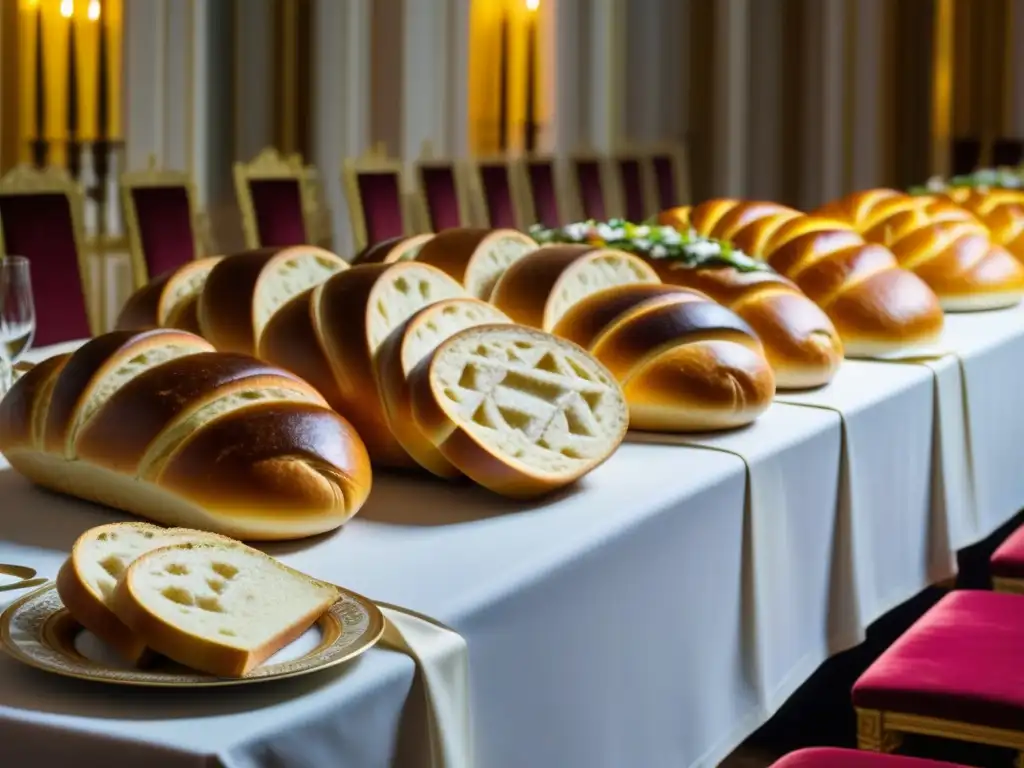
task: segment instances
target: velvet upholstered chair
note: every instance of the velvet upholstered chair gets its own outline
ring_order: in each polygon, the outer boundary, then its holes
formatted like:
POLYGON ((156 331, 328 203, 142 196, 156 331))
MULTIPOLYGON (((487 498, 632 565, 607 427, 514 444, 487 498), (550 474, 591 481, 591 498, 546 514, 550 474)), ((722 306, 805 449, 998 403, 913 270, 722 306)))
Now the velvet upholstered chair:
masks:
POLYGON ((202 251, 194 182, 186 172, 157 169, 153 158, 145 170, 123 173, 120 179, 120 192, 132 263, 133 282, 136 288, 142 287, 153 277, 172 271, 199 257, 202 251))
POLYGON ((530 223, 523 198, 524 192, 516 173, 514 161, 506 156, 481 157, 467 162, 467 172, 465 176, 465 183, 469 188, 467 192, 477 203, 476 219, 481 225, 496 228, 525 229, 530 223))
POLYGON ((998 591, 1018 594, 1024 596, 1024 525, 1007 538, 996 550, 990 560, 990 571, 992 576, 994 588, 998 591))
POLYGON ((858 719, 858 743, 861 749, 878 752, 892 752, 898 747, 904 734, 939 736, 1014 750, 1018 754, 1016 766, 1024 768, 1024 639, 1024 596, 994 592, 961 590, 946 595, 891 646, 868 669, 855 684, 852 696, 858 719))
POLYGON ((439 232, 447 229, 473 226, 473 221, 470 196, 467 191, 469 185, 460 181, 460 177, 468 171, 463 164, 453 158, 434 158, 427 149, 423 157, 415 163, 414 170, 417 187, 416 191, 425 228, 433 232, 439 232))
POLYGON ((514 167, 519 179, 518 183, 523 188, 528 218, 531 223, 539 223, 547 227, 557 227, 570 222, 570 216, 564 174, 564 166, 553 157, 546 155, 532 155, 519 160, 514 167))
POLYGON ((272 148, 263 149, 250 163, 235 163, 234 174, 237 199, 241 210, 246 247, 252 249, 265 247, 307 244, 315 240, 313 218, 315 206, 305 168, 300 157, 296 155, 285 157, 272 148))
POLYGON ((567 181, 575 209, 571 214, 574 218, 600 220, 607 220, 611 215, 614 205, 611 198, 614 193, 612 174, 612 169, 606 159, 595 153, 587 151, 578 151, 569 155, 567 162, 567 181))
POLYGON ((657 212, 689 204, 691 200, 688 155, 684 146, 680 144, 666 144, 652 148, 645 152, 646 170, 650 175, 657 212))
POLYGON ((387 156, 383 148, 379 147, 362 157, 345 159, 343 170, 343 180, 356 246, 360 250, 369 245, 402 236, 415 234, 416 224, 406 187, 404 169, 401 161, 387 156))
POLYGON ((965 768, 951 763, 908 757, 834 748, 809 748, 789 754, 773 764, 772 768, 965 768))
POLYGON ((22 166, 12 170, 0 180, 0 255, 22 255, 30 260, 33 297, 36 310, 36 328, 34 344, 40 346, 89 337, 99 331, 98 323, 89 309, 90 284, 88 263, 84 248, 84 196, 78 184, 62 169, 37 170, 22 166))
POLYGON ((649 169, 649 159, 641 150, 623 149, 613 153, 609 159, 612 171, 610 175, 616 191, 614 197, 617 201, 617 215, 634 222, 641 222, 658 212, 656 197, 649 169))

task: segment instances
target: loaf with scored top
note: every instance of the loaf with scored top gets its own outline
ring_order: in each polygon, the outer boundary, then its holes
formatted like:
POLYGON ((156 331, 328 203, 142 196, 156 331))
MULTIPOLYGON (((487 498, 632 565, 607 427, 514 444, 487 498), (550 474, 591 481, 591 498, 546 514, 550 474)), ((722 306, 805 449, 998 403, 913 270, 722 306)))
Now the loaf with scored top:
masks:
POLYGON ((371 244, 362 249, 352 260, 351 265, 356 266, 362 264, 387 264, 415 258, 417 253, 434 235, 428 233, 408 236, 398 236, 371 244))
POLYGON ((523 256, 537 249, 537 243, 527 235, 512 229, 454 228, 436 234, 418 250, 415 256, 417 261, 435 266, 448 274, 462 284, 471 296, 484 300, 489 299, 497 281, 510 265, 523 256))
POLYGON ((183 331, 160 329, 141 332, 116 331, 92 339, 72 354, 56 357, 37 365, 20 378, 0 404, 0 450, 16 471, 43 487, 128 511, 164 524, 193 528, 251 540, 294 539, 336 529, 358 511, 370 491, 371 472, 364 444, 348 422, 328 408, 322 396, 299 377, 245 356, 216 353, 207 341, 183 331))
POLYGON ((460 284, 439 269, 413 261, 401 261, 391 264, 364 264, 342 271, 315 288, 295 297, 274 314, 264 329, 260 340, 259 357, 297 374, 323 394, 329 404, 353 423, 365 442, 374 464, 401 468, 416 465, 391 431, 375 378, 374 359, 380 346, 392 331, 420 309, 440 300, 468 296, 460 284))
POLYGON ((134 292, 123 307, 115 323, 115 330, 142 330, 152 328, 174 328, 199 334, 198 300, 210 272, 220 260, 219 256, 195 260, 156 278, 134 292))
POLYGON ((827 314, 839 334, 847 357, 870 357, 901 354, 937 343, 943 327, 943 313, 935 293, 917 276, 901 267, 893 254, 883 246, 868 242, 843 221, 805 214, 780 204, 717 198, 693 207, 662 212, 659 221, 687 230, 692 227, 698 234, 728 242, 752 257, 764 260, 776 271, 793 282, 827 314))
POLYGON ((1018 304, 1024 294, 1024 266, 1003 247, 993 242, 990 233, 981 222, 967 211, 949 202, 922 196, 913 196, 890 189, 877 189, 853 193, 820 209, 817 214, 841 219, 863 235, 870 242, 882 244, 892 251, 900 265, 913 272, 932 287, 945 311, 969 311, 1001 308, 1018 304))
POLYGON ((582 299, 565 312, 552 332, 582 346, 608 367, 623 387, 630 410, 630 426, 635 429, 662 432, 712 431, 738 427, 751 423, 770 405, 775 393, 775 379, 757 335, 739 316, 696 291, 666 285, 630 284, 603 289, 582 299))

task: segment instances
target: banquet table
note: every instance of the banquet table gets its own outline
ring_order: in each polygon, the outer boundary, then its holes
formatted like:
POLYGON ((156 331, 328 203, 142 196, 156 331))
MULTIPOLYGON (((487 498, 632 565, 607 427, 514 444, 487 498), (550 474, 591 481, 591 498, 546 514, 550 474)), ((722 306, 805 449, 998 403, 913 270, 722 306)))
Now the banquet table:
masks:
MULTIPOLYGON (((365 510, 341 531, 315 539, 266 547, 285 562, 369 596, 431 616, 458 631, 469 642, 477 765, 490 767, 714 766, 773 713, 828 655, 857 642, 868 622, 952 570, 951 551, 983 536, 1024 504, 1024 485, 1009 450, 1024 424, 1013 410, 1015 361, 1024 353, 1024 310, 947 318, 947 341, 959 354, 923 363, 846 362, 831 385, 811 393, 783 394, 754 426, 722 435, 666 436, 633 435, 610 460, 572 489, 530 505, 506 501, 472 487, 380 472, 365 510), (962 430, 974 456, 966 487, 949 490, 940 455, 957 441, 940 440, 935 425, 941 379, 964 385, 962 430)), ((111 757, 149 766, 357 766, 418 765, 413 662, 401 654, 375 649, 343 669, 279 683, 197 692, 117 689, 49 676, 0 655, 0 741, 9 760, 111 766, 111 757)), ((0 561, 29 564, 51 578, 79 532, 120 514, 38 491, 0 463, 0 561)))

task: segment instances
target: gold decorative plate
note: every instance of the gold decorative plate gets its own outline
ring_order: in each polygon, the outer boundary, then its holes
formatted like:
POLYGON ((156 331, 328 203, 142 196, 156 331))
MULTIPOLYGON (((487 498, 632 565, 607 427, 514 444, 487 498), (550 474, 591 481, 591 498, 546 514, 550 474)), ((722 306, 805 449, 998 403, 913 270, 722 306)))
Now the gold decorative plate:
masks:
POLYGON ((148 669, 135 669, 120 662, 95 637, 83 629, 64 608, 55 586, 51 583, 21 598, 6 609, 0 618, 0 646, 10 655, 31 667, 74 678, 125 685, 186 688, 236 685, 295 677, 328 668, 352 659, 374 646, 384 632, 384 618, 378 607, 362 596, 347 591, 304 637, 241 678, 219 678, 197 672, 164 659, 148 669), (318 632, 319 638, 310 637, 318 632))

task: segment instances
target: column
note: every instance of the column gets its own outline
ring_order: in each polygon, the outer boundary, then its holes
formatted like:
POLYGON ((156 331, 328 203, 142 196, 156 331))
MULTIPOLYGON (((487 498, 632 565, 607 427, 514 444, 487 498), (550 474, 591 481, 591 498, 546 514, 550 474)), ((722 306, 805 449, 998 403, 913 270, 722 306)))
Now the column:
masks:
POLYGON ((582 34, 583 25, 588 16, 587 0, 554 0, 555 4, 555 83, 553 100, 558 105, 552 114, 555 152, 564 154, 581 148, 590 141, 587 128, 585 114, 589 102, 588 89, 594 76, 587 67, 589 35, 582 34))
POLYGON ((590 34, 588 80, 592 90, 589 105, 589 137, 592 148, 607 151, 615 149, 623 141, 623 107, 626 90, 626 62, 625 58, 626 36, 626 8, 624 0, 590 0, 589 30, 590 34))
POLYGON ((783 88, 783 70, 784 48, 783 25, 787 20, 784 0, 762 0, 752 5, 750 23, 757 31, 750 41, 749 64, 750 77, 749 90, 749 108, 746 120, 750 151, 747 177, 745 181, 747 195, 754 199, 779 200, 784 197, 783 176, 785 172, 782 153, 784 144, 792 141, 793 137, 783 135, 783 111, 785 107, 783 88))
POLYGON ((745 116, 749 100, 749 36, 750 0, 717 0, 714 7, 712 64, 714 81, 712 113, 713 136, 711 141, 712 155, 712 194, 722 196, 744 196, 747 161, 747 142, 745 116))
POLYGON ((883 102, 886 90, 884 83, 885 52, 884 48, 885 18, 884 0, 860 0, 852 3, 852 40, 849 65, 852 71, 850 92, 851 104, 849 119, 851 157, 848 181, 849 190, 869 189, 884 183, 884 141, 883 102))
POLYGON ((263 149, 274 143, 274 84, 276 76, 274 69, 276 57, 274 50, 274 0, 244 0, 234 2, 233 22, 235 30, 235 47, 233 59, 223 59, 232 62, 232 78, 234 82, 234 124, 235 160, 249 161, 263 149))

